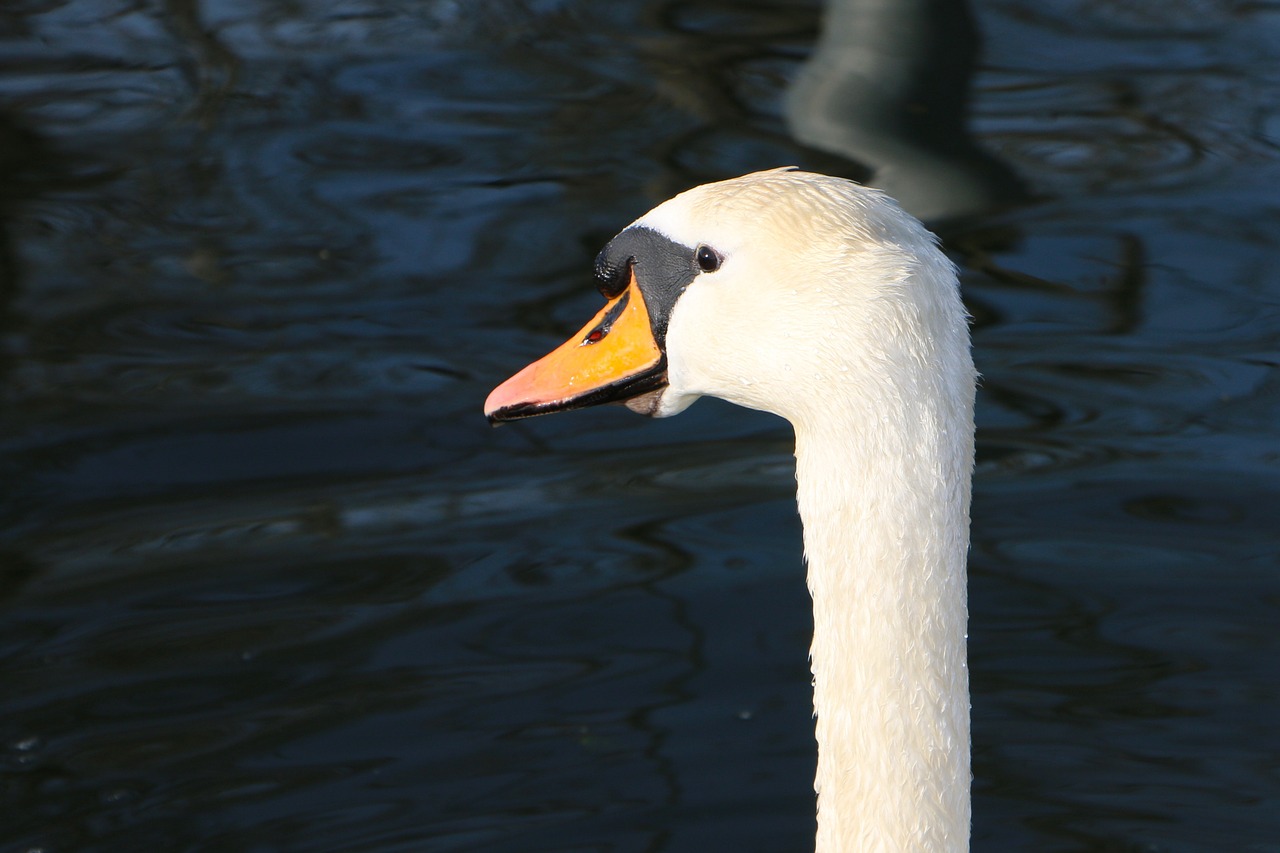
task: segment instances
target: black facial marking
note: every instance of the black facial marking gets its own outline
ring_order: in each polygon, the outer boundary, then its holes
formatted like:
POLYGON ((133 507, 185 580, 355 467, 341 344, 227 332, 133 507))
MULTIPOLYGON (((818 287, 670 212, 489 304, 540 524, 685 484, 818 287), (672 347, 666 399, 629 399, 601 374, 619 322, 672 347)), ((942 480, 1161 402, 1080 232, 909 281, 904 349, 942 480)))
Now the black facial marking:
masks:
POLYGON ((665 349, 665 336, 671 312, 678 298, 702 270, 694 248, 674 241, 645 226, 633 226, 621 232, 609 242, 597 257, 595 265, 598 283, 603 293, 606 282, 622 291, 627 285, 632 270, 645 301, 655 342, 665 349))
POLYGON ((631 258, 623 258, 619 259, 606 257, 606 252, 602 251, 597 257, 595 263, 595 275, 599 292, 608 299, 614 299, 625 290, 630 283, 631 258))

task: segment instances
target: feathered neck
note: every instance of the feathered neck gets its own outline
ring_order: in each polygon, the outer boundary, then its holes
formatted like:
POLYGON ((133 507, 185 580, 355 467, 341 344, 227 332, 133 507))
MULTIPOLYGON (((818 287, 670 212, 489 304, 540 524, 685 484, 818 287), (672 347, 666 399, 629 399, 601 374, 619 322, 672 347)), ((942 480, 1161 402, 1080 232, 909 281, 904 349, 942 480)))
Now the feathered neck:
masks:
POLYGON ((969 700, 966 655, 966 575, 973 440, 973 373, 964 321, 951 286, 950 318, 928 335, 918 323, 888 324, 899 352, 876 367, 844 372, 835 364, 825 405, 795 420, 798 496, 814 613, 814 635, 811 651, 818 750, 818 853, 842 851, 967 851, 970 820, 969 700))

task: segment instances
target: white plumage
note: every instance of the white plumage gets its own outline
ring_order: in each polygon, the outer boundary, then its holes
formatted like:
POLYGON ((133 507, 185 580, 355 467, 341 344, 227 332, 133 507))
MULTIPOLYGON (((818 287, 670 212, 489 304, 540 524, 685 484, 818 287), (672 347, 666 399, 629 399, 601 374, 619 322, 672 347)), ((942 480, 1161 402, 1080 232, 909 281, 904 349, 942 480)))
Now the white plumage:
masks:
POLYGON ((795 428, 798 492, 815 626, 811 649, 818 753, 818 852, 845 853, 964 851, 968 847, 970 812, 968 673, 966 667, 966 580, 975 376, 955 270, 924 227, 883 194, 845 180, 792 170, 773 170, 692 189, 655 208, 608 243, 597 262, 597 275, 608 304, 573 339, 504 382, 485 403, 494 423, 617 400, 651 416, 674 415, 705 394, 786 417, 795 428))

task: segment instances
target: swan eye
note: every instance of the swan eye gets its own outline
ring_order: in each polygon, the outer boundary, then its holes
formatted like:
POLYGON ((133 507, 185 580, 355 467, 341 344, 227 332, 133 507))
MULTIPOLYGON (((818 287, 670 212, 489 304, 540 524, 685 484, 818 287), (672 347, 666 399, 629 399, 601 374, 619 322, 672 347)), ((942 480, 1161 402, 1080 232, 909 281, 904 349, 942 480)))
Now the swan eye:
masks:
POLYGON ((696 251, 695 257, 698 267, 704 272, 714 272, 719 269, 723 260, 722 256, 714 249, 704 244, 699 246, 696 251))

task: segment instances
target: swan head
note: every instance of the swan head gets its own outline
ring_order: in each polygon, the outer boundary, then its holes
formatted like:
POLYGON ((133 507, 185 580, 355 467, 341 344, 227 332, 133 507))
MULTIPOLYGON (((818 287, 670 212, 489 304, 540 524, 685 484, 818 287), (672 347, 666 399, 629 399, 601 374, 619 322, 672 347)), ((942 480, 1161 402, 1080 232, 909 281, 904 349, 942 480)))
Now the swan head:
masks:
POLYGON ((871 384, 914 367, 923 375, 948 361, 938 346, 963 347, 967 358, 967 324, 957 295, 954 268, 937 247, 933 236, 884 194, 843 179, 788 169, 777 169, 697 187, 664 202, 615 236, 597 257, 594 274, 607 304, 577 335, 491 392, 484 409, 493 423, 609 402, 621 402, 641 414, 662 417, 679 413, 703 394, 778 414, 796 423, 819 414, 841 387, 871 384))

